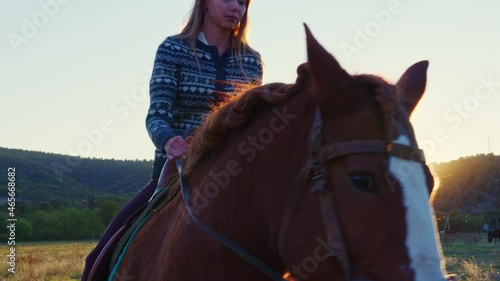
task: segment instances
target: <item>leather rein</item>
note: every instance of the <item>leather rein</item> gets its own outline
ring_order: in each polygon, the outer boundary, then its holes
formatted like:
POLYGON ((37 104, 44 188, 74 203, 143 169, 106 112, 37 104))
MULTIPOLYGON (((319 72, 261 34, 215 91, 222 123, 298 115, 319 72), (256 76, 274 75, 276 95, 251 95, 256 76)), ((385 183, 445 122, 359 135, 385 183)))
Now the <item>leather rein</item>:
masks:
MULTIPOLYGON (((342 233, 335 205, 333 193, 327 186, 328 177, 327 172, 328 162, 336 160, 347 155, 373 153, 387 154, 408 160, 425 163, 424 152, 416 147, 393 143, 388 144, 380 140, 357 140, 327 144, 323 144, 323 126, 319 109, 317 108, 314 115, 313 124, 309 136, 309 159, 303 171, 312 184, 312 191, 318 193, 324 226, 326 231, 330 249, 329 256, 341 262, 341 270, 337 276, 342 276, 345 280, 349 280, 351 268, 347 248, 342 233)), ((175 163, 180 176, 180 188, 188 214, 192 221, 207 234, 265 274, 272 280, 286 281, 282 275, 260 260, 228 237, 213 230, 199 221, 193 213, 189 203, 190 189, 186 184, 182 175, 182 161, 177 159, 175 163)), ((283 245, 287 230, 293 216, 294 211, 303 190, 294 185, 286 204, 278 235, 278 244, 280 255, 283 255, 283 245)))

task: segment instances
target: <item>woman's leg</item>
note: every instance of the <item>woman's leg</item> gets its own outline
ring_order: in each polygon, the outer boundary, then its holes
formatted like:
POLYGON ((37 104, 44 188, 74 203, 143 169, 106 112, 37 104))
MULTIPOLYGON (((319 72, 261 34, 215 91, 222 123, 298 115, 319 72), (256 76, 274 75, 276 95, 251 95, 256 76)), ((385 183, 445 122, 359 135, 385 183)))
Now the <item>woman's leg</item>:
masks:
POLYGON ((144 205, 146 204, 153 194, 157 186, 158 179, 151 179, 149 183, 145 186, 128 202, 126 204, 113 219, 100 239, 97 245, 87 257, 85 266, 82 278, 83 281, 87 280, 89 274, 96 260, 100 253, 115 233, 118 230, 124 225, 127 219, 131 216, 144 205))

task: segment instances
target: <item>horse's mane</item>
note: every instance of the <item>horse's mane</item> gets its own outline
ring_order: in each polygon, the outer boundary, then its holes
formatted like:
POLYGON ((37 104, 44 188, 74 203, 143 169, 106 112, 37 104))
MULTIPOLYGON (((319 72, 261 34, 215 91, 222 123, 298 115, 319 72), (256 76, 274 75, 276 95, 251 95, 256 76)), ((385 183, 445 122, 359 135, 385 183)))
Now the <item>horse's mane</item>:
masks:
POLYGON ((360 83, 365 86, 370 88, 370 90, 374 92, 376 101, 378 102, 383 118, 383 122, 386 135, 386 141, 388 145, 392 143, 395 128, 395 119, 397 112, 396 108, 398 101, 398 96, 396 93, 396 88, 381 77, 375 75, 361 74, 353 77, 360 83))
MULTIPOLYGON (((297 69, 298 75, 295 84, 276 83, 272 83, 260 86, 246 88, 241 90, 241 94, 235 95, 230 99, 217 107, 212 112, 208 114, 204 122, 195 132, 191 142, 191 146, 183 166, 183 176, 189 176, 200 159, 212 150, 220 146, 232 130, 239 128, 247 122, 258 105, 263 102, 271 104, 283 103, 293 96, 303 91, 309 84, 310 71, 307 63, 299 65, 297 69)), ((392 139, 396 101, 395 88, 380 77, 373 75, 362 74, 353 76, 354 81, 368 88, 375 93, 375 97, 380 106, 384 119, 384 126, 386 129, 388 144, 392 139)), ((168 181, 168 185, 174 186, 178 186, 178 174, 174 173, 168 181)))
POLYGON ((240 127, 248 121, 258 104, 262 102, 272 104, 283 103, 291 97, 304 90, 309 71, 308 70, 307 64, 301 64, 297 70, 298 76, 295 84, 273 83, 260 86, 243 89, 241 94, 235 95, 231 99, 214 109, 206 118, 203 124, 197 129, 191 142, 191 147, 183 167, 183 176, 189 176, 197 162, 210 151, 218 147, 232 130, 240 127))

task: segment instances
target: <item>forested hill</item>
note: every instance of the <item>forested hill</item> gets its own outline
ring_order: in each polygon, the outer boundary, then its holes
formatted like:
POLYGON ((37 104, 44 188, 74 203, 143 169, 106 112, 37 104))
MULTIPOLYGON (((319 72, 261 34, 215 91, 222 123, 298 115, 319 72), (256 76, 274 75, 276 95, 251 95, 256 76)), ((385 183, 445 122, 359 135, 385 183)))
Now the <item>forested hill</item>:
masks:
POLYGON ((153 161, 130 161, 95 159, 83 158, 49 153, 37 152, 14 149, 0 148, 0 167, 4 176, 0 177, 0 196, 6 196, 7 171, 8 167, 14 167, 16 174, 16 200, 42 201, 60 200, 68 202, 86 200, 92 188, 98 198, 107 195, 122 195, 128 197, 136 192, 149 181, 153 161))
MULTIPOLYGON (((6 175, 7 167, 16 167, 17 199, 35 201, 61 200, 66 201, 79 201, 87 199, 90 189, 94 190, 97 197, 122 195, 127 198, 136 193, 142 186, 146 184, 150 176, 152 161, 133 161, 90 159, 63 155, 12 149, 0 148, 0 167, 4 176, 0 177, 0 197, 5 196, 7 179, 6 175)), ((500 209, 500 157, 492 154, 464 157, 447 163, 431 163, 431 167, 440 179, 440 186, 435 195, 434 205, 437 212, 444 213, 452 211, 457 211, 461 213, 472 213, 481 212, 491 209, 500 209)))
POLYGON ((490 154, 486 155, 485 154, 467 157, 463 157, 453 161, 431 165, 440 179, 440 185, 435 195, 434 208, 438 211, 445 213, 451 211, 457 211, 461 213, 477 213, 492 209, 500 209, 500 156, 490 154))

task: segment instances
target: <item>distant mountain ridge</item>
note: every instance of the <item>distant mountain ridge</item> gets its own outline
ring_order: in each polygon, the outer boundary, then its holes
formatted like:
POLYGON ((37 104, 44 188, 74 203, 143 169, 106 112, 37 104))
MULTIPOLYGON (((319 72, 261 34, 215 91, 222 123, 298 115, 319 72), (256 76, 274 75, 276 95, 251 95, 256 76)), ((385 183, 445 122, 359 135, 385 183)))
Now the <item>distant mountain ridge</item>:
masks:
MULTIPOLYGON (((8 167, 16 167, 16 183, 17 199, 35 201, 61 200, 69 202, 85 200, 89 193, 92 188, 97 196, 121 196, 129 198, 149 181, 153 161, 139 160, 126 160, 92 159, 56 154, 4 148, 0 148, 0 166, 5 176, 8 167)), ((457 211, 461 213, 476 213, 492 209, 500 209, 500 156, 489 154, 481 154, 473 156, 464 157, 445 163, 433 163, 429 165, 433 169, 440 181, 440 185, 435 195, 434 205, 437 212, 444 212, 457 211)), ((0 182, 1 197, 6 193, 7 177, 2 175, 0 182)))
POLYGON ((439 177, 440 183, 435 195, 436 198, 434 204, 435 209, 442 212, 457 211, 461 213, 478 213, 492 209, 500 209, 500 156, 491 154, 479 154, 479 155, 464 157, 449 162, 436 164, 431 165, 439 177))
MULTIPOLYGON (((16 167, 16 182, 17 200, 43 201, 54 200, 72 201, 86 199, 92 188, 97 195, 102 194, 131 196, 149 181, 153 161, 139 160, 123 160, 93 159, 57 154, 4 148, 0 148, 0 168, 6 173, 8 167, 16 167)), ((6 190, 7 176, 0 177, 0 190, 6 190)))

